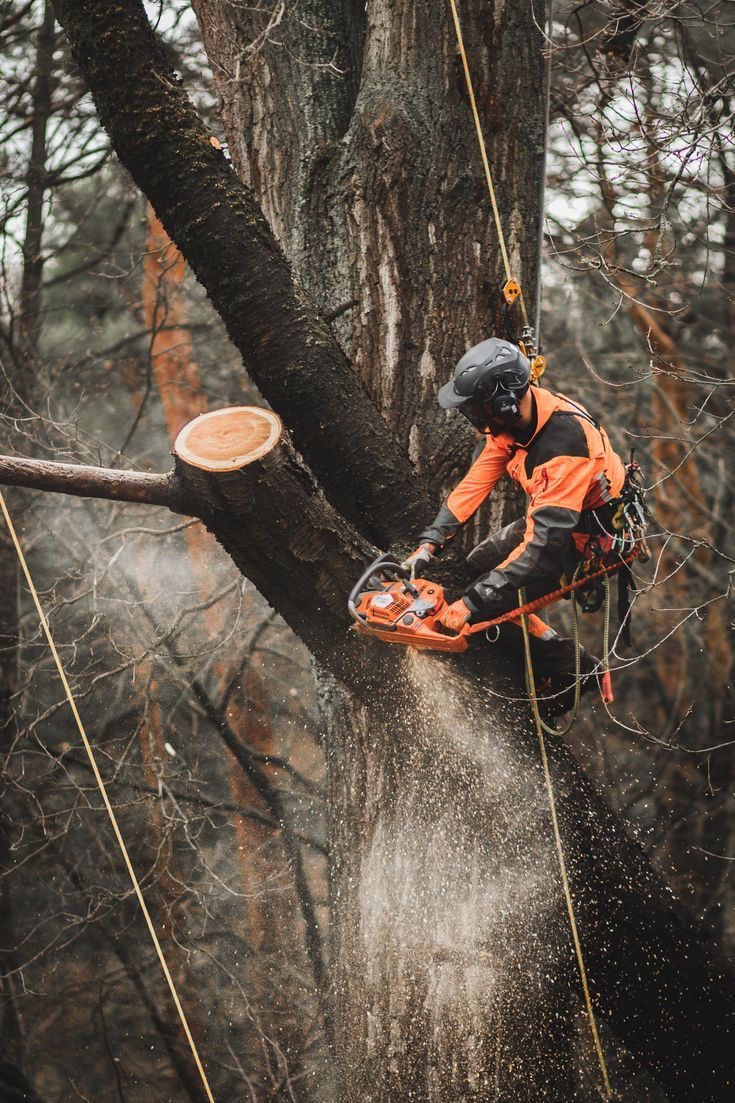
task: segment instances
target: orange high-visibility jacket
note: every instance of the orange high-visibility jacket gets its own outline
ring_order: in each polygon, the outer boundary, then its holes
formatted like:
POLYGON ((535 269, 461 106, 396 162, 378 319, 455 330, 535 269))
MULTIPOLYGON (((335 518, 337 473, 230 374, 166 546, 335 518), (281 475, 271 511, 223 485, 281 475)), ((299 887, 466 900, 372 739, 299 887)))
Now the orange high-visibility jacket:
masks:
POLYGON ((536 424, 531 437, 522 443, 509 432, 489 437, 464 478, 450 495, 431 526, 421 536, 421 541, 443 546, 477 510, 506 471, 529 495, 525 534, 521 542, 499 566, 467 592, 464 600, 477 612, 516 600, 516 590, 535 576, 558 573, 583 511, 599 507, 619 496, 625 479, 625 465, 613 450, 605 432, 580 404, 538 386, 530 390, 535 402, 536 424))

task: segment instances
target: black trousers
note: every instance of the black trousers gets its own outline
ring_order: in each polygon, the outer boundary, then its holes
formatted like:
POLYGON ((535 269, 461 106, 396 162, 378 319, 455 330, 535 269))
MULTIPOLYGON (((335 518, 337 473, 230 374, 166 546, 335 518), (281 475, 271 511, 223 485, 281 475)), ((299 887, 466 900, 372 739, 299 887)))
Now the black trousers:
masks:
MULTIPOLYGON (((474 548, 467 558, 468 565, 481 576, 495 569, 523 540, 526 527, 526 518, 519 518, 487 538, 474 548)), ((562 679, 562 686, 573 673, 575 659, 572 639, 555 635, 546 641, 532 637, 530 641, 534 668, 540 673, 562 679)), ((532 601, 560 588, 562 575, 570 578, 581 557, 570 539, 570 546, 560 549, 559 559, 555 566, 534 576, 525 587, 527 600, 532 601)), ((522 638, 518 624, 502 625, 500 635, 509 651, 516 654, 519 662, 523 661, 522 638)), ((582 649, 582 669, 583 677, 596 667, 597 660, 582 649)), ((508 610, 514 608, 518 601, 517 593, 508 602, 508 610)), ((583 692, 592 687, 586 678, 583 682, 583 692)), ((563 701, 561 711, 570 706, 569 702, 563 701)))

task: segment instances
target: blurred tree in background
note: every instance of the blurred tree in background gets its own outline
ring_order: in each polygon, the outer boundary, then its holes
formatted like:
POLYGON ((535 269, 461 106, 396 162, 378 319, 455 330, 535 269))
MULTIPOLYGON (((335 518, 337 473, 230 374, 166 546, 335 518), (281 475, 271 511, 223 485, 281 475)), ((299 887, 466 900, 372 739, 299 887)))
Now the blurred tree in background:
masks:
POLYGON ((601 412, 622 455, 633 448, 646 473, 656 531, 654 586, 644 585, 635 607, 634 651, 647 657, 630 668, 623 658, 616 723, 596 737, 594 725, 579 727, 580 740, 595 745, 596 771, 608 755, 614 798, 648 830, 650 842, 677 890, 708 918, 731 948, 733 935, 731 888, 733 755, 728 736, 733 716, 731 619, 723 599, 729 592, 735 545, 728 519, 732 510, 728 457, 733 447, 732 338, 735 304, 735 148, 733 144, 735 28, 726 11, 709 5, 611 4, 556 7, 548 189, 545 331, 557 382, 601 412))

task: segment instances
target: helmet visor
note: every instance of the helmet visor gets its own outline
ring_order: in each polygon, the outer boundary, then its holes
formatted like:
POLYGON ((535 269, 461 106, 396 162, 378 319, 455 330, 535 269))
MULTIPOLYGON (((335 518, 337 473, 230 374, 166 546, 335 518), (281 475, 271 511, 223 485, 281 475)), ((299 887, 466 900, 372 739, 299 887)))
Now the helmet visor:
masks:
POLYGON ((488 420, 491 415, 491 407, 489 402, 476 401, 467 401, 459 408, 459 412, 465 417, 474 428, 482 432, 488 427, 488 420))
POLYGON ((457 409, 462 407, 468 400, 466 395, 459 394, 455 389, 454 381, 450 381, 442 386, 438 391, 437 398, 439 406, 444 409, 457 409))

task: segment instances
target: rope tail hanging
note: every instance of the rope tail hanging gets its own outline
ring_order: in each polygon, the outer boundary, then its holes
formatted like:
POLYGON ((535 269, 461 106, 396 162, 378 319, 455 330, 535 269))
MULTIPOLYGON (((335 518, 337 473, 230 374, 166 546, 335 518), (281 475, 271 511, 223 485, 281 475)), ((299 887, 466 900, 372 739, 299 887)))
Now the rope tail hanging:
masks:
MULTIPOLYGON (((556 804, 546 748, 543 720, 540 715, 534 682, 527 615, 524 611, 521 618, 523 628, 528 688, 537 731, 562 884, 592 1038, 604 1085, 605 1096, 611 1100, 613 1096, 592 1004, 584 958, 567 871, 563 845, 557 817, 556 804)), ((518 298, 524 325, 524 337, 534 339, 520 286, 513 277, 506 245, 483 132, 472 82, 456 0, 449 0, 458 47, 460 53, 472 112, 507 282, 503 291, 509 305, 518 298)), ((575 700, 575 713, 579 692, 579 649, 577 645, 575 700)), ((539 363, 536 376, 540 375, 545 365, 542 357, 538 357, 539 363)), ((520 606, 526 602, 521 594, 520 606)))
MULTIPOLYGON (((583 992, 587 1016, 589 1021, 593 1042, 603 1081, 606 1098, 612 1099, 613 1095, 592 1003, 582 946, 578 930, 562 840, 557 816, 556 803, 548 759, 544 730, 545 726, 540 714, 534 682, 529 633, 527 625, 527 615, 523 614, 522 618, 527 675, 531 704, 536 726, 558 860, 562 885, 583 992)), ((577 668, 576 687, 579 687, 579 672, 577 668)), ((575 693, 579 694, 579 689, 575 687, 575 693)))
POLYGON ((209 1103, 215 1103, 209 1082, 157 934, 104 783, 93 749, 87 735, 30 572, 2 492, 0 492, 0 506, 29 590, 31 594, 45 635, 55 662, 63 687, 87 754, 98 787, 146 924, 201 1080, 209 1103))

